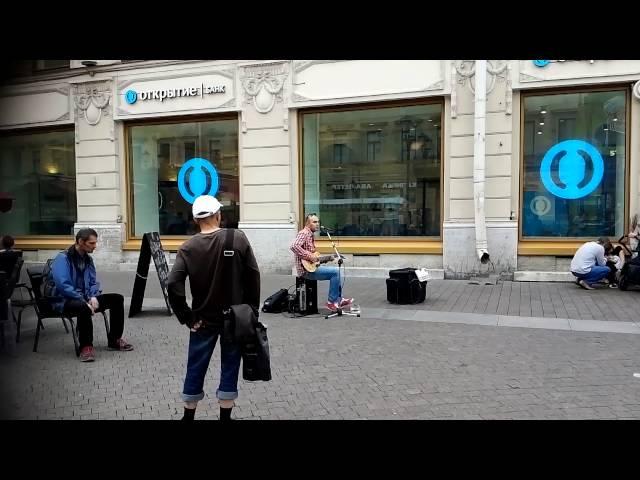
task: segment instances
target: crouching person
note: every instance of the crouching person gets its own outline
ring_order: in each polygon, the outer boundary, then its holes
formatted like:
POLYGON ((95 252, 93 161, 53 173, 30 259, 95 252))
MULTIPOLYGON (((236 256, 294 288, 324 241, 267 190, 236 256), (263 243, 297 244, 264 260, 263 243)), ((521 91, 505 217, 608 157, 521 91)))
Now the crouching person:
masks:
POLYGON ((611 250, 612 247, 608 237, 601 237, 595 242, 587 242, 580 247, 576 252, 571 262, 570 269, 572 274, 576 277, 578 285, 587 290, 593 290, 592 284, 607 278, 610 274, 611 270, 607 265, 605 253, 611 250))

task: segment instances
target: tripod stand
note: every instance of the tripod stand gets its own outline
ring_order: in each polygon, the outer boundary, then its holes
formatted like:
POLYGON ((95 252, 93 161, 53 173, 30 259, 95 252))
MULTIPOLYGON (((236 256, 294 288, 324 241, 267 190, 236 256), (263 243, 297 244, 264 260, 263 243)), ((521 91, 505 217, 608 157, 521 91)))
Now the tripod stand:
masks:
MULTIPOLYGON (((350 307, 350 311, 345 311, 338 304, 336 312, 331 313, 325 316, 325 320, 331 318, 338 316, 353 316, 360 317, 360 311, 359 307, 355 311, 350 307)), ((331 237, 328 231, 325 231, 331 243, 338 260, 338 266, 339 272, 344 262, 344 258, 338 251, 337 247, 335 243, 331 237)), ((340 285, 339 298, 342 298, 342 287, 345 281, 342 281, 340 285)))

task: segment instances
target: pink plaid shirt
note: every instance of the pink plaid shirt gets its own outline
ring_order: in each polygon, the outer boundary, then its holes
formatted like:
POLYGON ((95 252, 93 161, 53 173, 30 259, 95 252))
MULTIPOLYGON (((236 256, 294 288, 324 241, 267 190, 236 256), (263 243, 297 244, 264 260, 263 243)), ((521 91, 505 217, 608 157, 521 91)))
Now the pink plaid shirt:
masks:
POLYGON ((290 248, 295 256, 295 263, 298 276, 303 276, 306 272, 301 261, 303 259, 310 261, 314 261, 315 259, 312 255, 315 251, 314 233, 307 227, 300 230, 290 248))

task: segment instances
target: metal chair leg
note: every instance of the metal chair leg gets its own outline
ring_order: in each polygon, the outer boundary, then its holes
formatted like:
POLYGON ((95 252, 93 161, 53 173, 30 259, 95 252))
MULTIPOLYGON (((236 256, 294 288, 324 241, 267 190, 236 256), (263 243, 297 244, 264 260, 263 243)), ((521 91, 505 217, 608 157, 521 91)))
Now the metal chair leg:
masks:
POLYGON ((75 354, 78 358, 80 354, 80 349, 78 336, 76 331, 76 327, 74 323, 72 318, 67 318, 70 324, 71 328, 71 332, 73 337, 75 354))
POLYGON ((68 329, 66 321, 63 316, 62 320, 65 330, 67 334, 69 333, 69 329, 68 329))
MULTIPOLYGON (((17 333, 16 334, 16 343, 19 343, 20 339, 21 327, 21 318, 24 311, 24 308, 22 308, 19 313, 16 322, 17 333)), ((15 320, 15 316, 14 314, 14 318, 15 320)))
POLYGON ((34 341, 33 352, 37 352, 37 348, 39 340, 40 330, 42 327, 43 329, 43 325, 40 319, 38 319, 36 332, 34 341))

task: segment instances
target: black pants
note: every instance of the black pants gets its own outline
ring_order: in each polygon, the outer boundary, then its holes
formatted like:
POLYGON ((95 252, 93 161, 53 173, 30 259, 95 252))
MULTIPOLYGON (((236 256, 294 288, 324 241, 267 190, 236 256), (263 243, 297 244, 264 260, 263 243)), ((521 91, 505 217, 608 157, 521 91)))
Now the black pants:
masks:
POLYGON ((617 270, 615 262, 609 261, 607 261, 606 266, 608 266, 609 267, 611 272, 610 273, 607 278, 610 284, 617 284, 617 280, 616 276, 617 270))
MULTIPOLYGON (((116 346, 116 340, 122 336, 124 328, 124 297, 119 294, 104 294, 96 297, 99 304, 99 308, 96 312, 110 311, 110 326, 108 338, 108 342, 109 346, 116 346)), ((65 302, 63 314, 73 317, 77 317, 78 332, 80 348, 93 345, 93 327, 91 310, 85 301, 78 300, 69 300, 65 302)))

